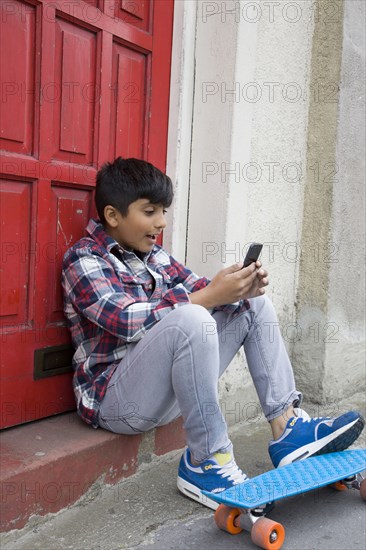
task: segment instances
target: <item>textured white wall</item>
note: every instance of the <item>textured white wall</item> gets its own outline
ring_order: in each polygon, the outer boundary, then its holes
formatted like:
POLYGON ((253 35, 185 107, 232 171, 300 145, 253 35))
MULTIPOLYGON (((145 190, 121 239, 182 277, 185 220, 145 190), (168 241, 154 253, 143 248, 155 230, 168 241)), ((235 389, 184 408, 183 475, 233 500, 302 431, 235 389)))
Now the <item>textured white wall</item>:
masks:
POLYGON ((190 169, 194 86, 195 72, 195 45, 197 6, 195 2, 175 2, 172 54, 170 99, 167 162, 167 172, 173 183, 175 196, 173 204, 169 211, 167 219, 168 225, 164 233, 164 245, 180 262, 185 262, 186 254, 186 247, 190 169))
POLYGON ((219 14, 207 17, 204 10, 207 3, 198 1, 195 62, 195 87, 193 117, 190 189, 187 250, 187 263, 194 271, 211 276, 223 265, 220 252, 226 240, 227 213, 230 184, 226 179, 222 180, 220 167, 222 161, 229 162, 231 153, 231 139, 234 104, 229 101, 221 101, 220 82, 233 82, 235 74, 235 62, 237 47, 237 25, 233 19, 222 25, 219 14))
POLYGON ((255 166, 252 178, 258 173, 261 177, 248 186, 248 240, 257 240, 266 243, 262 257, 269 270, 271 282, 269 292, 276 307, 289 347, 292 339, 292 323, 295 318, 295 299, 299 263, 303 197, 306 159, 307 122, 309 103, 309 75, 311 60, 313 17, 310 1, 296 2, 297 8, 291 11, 287 2, 282 2, 273 15, 273 21, 264 16, 258 24, 258 42, 256 60, 255 82, 260 86, 261 98, 255 103, 253 123, 254 130, 251 146, 251 159, 255 166))
POLYGON ((328 334, 331 329, 334 333, 326 345, 325 373, 327 382, 326 393, 328 400, 338 395, 341 387, 344 394, 349 395, 365 387, 365 272, 365 86, 365 2, 360 0, 349 0, 344 3, 343 49, 339 98, 339 112, 336 163, 338 171, 334 179, 331 242, 336 245, 332 257, 335 261, 330 263, 328 318, 330 324, 328 334))

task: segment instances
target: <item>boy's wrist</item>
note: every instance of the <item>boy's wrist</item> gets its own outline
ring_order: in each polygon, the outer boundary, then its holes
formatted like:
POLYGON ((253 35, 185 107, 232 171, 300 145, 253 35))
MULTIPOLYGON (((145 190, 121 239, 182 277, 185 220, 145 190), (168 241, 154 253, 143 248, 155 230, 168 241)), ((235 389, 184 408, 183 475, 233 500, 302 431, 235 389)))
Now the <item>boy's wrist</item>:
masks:
POLYGON ((207 309, 213 308, 217 305, 214 300, 208 287, 206 287, 202 289, 194 292, 190 294, 190 302, 196 304, 201 305, 207 309))

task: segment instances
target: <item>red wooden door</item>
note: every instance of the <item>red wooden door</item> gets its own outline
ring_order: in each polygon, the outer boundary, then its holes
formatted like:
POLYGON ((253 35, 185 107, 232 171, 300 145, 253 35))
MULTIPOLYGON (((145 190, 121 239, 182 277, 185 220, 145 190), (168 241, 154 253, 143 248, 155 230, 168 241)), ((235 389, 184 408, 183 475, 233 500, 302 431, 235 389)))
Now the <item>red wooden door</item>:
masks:
POLYGON ((1 334, 1 428, 48 416, 74 408, 70 366, 72 351, 63 315, 60 276, 62 256, 67 248, 80 237, 93 210, 93 190, 97 167, 118 155, 144 158, 165 170, 173 9, 173 0, 0 0, 1 42, 0 165, 1 291, 0 310, 1 334))

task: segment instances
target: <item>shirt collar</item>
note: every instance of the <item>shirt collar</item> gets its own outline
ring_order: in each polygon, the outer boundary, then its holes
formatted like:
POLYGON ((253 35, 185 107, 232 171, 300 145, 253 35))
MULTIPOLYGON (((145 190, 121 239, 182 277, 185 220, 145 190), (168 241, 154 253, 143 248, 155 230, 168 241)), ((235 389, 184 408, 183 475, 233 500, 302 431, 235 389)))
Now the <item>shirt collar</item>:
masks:
POLYGON ((91 218, 86 228, 86 231, 93 240, 102 247, 106 249, 110 254, 115 247, 124 257, 137 257, 146 263, 153 251, 153 249, 150 251, 141 255, 141 257, 136 255, 135 251, 125 249, 114 239, 106 232, 100 220, 95 219, 91 218))

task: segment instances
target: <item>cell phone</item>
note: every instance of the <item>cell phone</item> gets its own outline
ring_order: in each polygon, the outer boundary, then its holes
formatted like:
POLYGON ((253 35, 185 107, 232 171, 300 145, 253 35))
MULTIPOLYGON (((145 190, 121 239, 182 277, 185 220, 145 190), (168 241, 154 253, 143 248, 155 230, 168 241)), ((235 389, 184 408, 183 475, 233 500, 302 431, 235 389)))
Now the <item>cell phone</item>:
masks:
POLYGON ((248 251, 245 257, 243 264, 243 268, 248 266, 252 263, 257 261, 260 255, 261 251, 263 247, 263 244, 257 243, 252 243, 249 247, 248 251))

